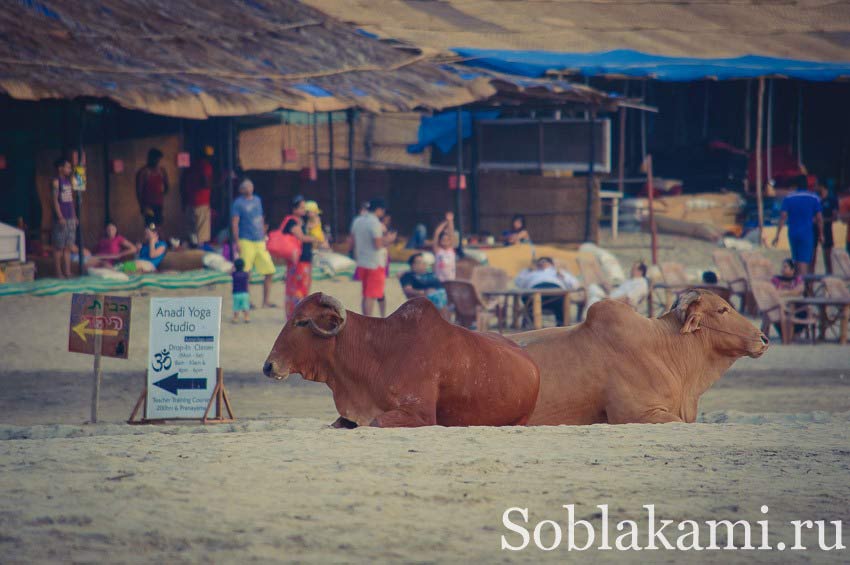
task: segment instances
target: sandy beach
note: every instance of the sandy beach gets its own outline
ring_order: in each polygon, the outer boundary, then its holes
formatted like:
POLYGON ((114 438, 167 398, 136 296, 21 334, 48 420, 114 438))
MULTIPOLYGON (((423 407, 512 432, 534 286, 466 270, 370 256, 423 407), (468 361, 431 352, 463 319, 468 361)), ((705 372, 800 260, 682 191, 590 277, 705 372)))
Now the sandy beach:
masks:
MULTIPOLYGON (((742 359, 702 398, 697 424, 519 428, 434 428, 399 430, 332 430, 326 426, 337 417, 327 386, 294 378, 281 384, 261 376, 260 367, 283 322, 283 309, 254 311, 251 324, 229 324, 229 288, 222 286, 182 294, 224 296, 221 360, 238 422, 215 426, 194 425, 128 426, 124 423, 141 388, 146 355, 149 294, 134 293, 129 360, 105 360, 99 424, 88 424, 92 357, 66 353, 70 296, 0 298, 0 356, 0 549, 3 562, 370 562, 562 562, 570 558, 593 562, 847 562, 847 551, 819 551, 815 530, 802 534, 809 551, 567 551, 567 541, 548 553, 531 544, 522 552, 500 550, 502 535, 513 545, 522 538, 502 525, 502 514, 510 507, 529 508, 529 532, 541 520, 554 520, 566 529, 567 514, 562 505, 574 504, 576 517, 600 525, 599 505, 608 505, 613 543, 616 521, 630 519, 641 525, 641 544, 646 546, 646 504, 654 504, 657 515, 668 520, 770 520, 770 546, 793 543, 791 520, 850 520, 850 447, 850 348, 833 345, 774 346, 762 359, 742 359)), ((317 282, 314 288, 336 296, 357 311, 359 286, 347 280, 317 282)), ((710 244, 691 241, 676 257, 695 269, 710 267, 710 244)), ((626 234, 614 249, 623 263, 646 254, 641 234, 626 234)), ((388 284, 388 300, 391 311, 403 301, 399 287, 388 284)), ((541 531, 544 544, 553 543, 551 524, 541 531)), ((276 302, 281 303, 282 285, 275 285, 276 302)), ((663 245, 680 246, 674 238, 664 238, 663 245)), ((159 291, 157 297, 182 293, 159 291)))

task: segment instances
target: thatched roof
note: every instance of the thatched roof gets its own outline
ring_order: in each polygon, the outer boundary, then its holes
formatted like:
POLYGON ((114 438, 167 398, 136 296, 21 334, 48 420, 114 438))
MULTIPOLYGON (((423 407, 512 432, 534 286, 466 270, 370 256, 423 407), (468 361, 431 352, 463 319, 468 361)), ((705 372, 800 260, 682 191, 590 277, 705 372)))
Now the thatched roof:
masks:
POLYGON ((309 4, 342 20, 351 22, 380 37, 396 39, 413 45, 447 51, 459 47, 586 53, 619 49, 627 49, 661 55, 707 58, 735 57, 749 54, 816 61, 850 62, 850 3, 824 0, 788 0, 780 2, 766 2, 761 0, 630 0, 626 3, 609 0, 352 0, 304 0, 309 4))
POLYGON ((486 80, 466 82, 428 62, 422 53, 397 49, 374 40, 312 8, 293 0, 25 0, 5 3, 0 15, 0 91, 14 98, 28 100, 88 97, 110 99, 124 107, 164 115, 193 118, 258 114, 284 108, 309 112, 338 110, 353 107, 374 111, 405 111, 417 108, 441 108, 463 104, 489 96, 495 92, 486 80))

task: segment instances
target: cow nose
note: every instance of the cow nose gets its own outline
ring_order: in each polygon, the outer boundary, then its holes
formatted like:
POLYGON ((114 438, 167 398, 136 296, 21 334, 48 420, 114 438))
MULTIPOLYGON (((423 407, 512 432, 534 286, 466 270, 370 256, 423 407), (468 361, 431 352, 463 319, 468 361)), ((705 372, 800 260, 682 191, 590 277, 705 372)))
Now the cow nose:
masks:
POLYGON ((765 345, 769 345, 769 339, 764 333, 760 334, 760 338, 763 344, 765 345))
POLYGON ((267 377, 271 377, 273 372, 273 365, 270 361, 266 361, 263 367, 263 372, 267 377))

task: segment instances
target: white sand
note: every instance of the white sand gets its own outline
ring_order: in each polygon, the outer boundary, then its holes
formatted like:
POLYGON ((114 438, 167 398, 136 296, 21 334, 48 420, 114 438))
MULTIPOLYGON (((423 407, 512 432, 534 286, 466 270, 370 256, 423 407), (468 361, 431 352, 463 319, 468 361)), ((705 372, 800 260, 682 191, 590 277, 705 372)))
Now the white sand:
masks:
MULTIPOLYGON (((130 361, 107 360, 99 425, 81 425, 88 416, 91 358, 66 352, 69 297, 0 299, 0 355, 0 562, 217 562, 228 563, 290 561, 327 562, 424 561, 472 562, 589 560, 593 562, 780 561, 847 562, 848 553, 800 552, 587 552, 576 556, 563 548, 546 554, 532 547, 520 554, 499 551, 503 511, 510 506, 529 507, 533 523, 547 518, 566 524, 565 504, 577 504, 577 517, 595 520, 596 504, 609 504, 614 519, 638 519, 645 539, 646 525, 642 505, 653 503, 663 519, 764 520, 759 507, 768 504, 772 543, 790 540, 789 519, 841 519, 850 530, 850 428, 850 348, 830 345, 775 347, 761 360, 742 360, 702 399, 700 424, 483 429, 331 430, 325 426, 337 416, 326 386, 297 380, 279 384, 260 375, 260 367, 282 324, 282 311, 257 311, 250 325, 222 324, 223 362, 238 423, 218 426, 181 425, 133 427, 122 424, 140 390, 146 350, 148 297, 135 295, 130 361)), ((357 310, 358 286, 349 282, 329 281, 315 285, 357 310)), ((698 243, 681 253, 696 267, 710 248, 698 243)), ((399 289, 390 284, 389 302, 392 309, 402 302, 399 289)), ((222 294, 229 309, 227 287, 182 294, 222 294)))

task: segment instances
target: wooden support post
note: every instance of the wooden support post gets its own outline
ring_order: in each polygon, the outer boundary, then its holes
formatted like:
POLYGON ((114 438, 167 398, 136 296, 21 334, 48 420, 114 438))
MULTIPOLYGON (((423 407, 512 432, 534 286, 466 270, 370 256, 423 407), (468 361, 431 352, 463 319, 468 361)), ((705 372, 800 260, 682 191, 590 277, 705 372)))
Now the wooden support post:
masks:
MULTIPOLYGON (((99 404, 99 396, 102 377, 101 361, 102 359, 102 345, 103 339, 102 332, 96 330, 94 338, 93 384, 90 423, 97 423, 99 404)), ((98 292, 95 296, 95 303, 102 305, 99 318, 103 319, 104 311, 103 307, 104 301, 104 295, 98 292)))
POLYGON ((533 326, 535 330, 542 329, 542 297, 540 293, 534 293, 532 297, 532 316, 533 326))
POLYGON ((461 179, 464 173, 463 168, 463 120, 461 107, 457 107, 456 112, 456 180, 455 201, 454 205, 455 209, 455 216, 456 228, 458 232, 458 245, 462 250, 463 244, 464 229, 461 185, 461 179))
POLYGON ((764 221, 763 198, 762 159, 762 138, 763 126, 765 79, 759 78, 757 105, 757 116, 756 139, 755 155, 756 161, 756 191, 758 216, 759 246, 763 245, 763 231, 764 221))
POLYGON ((333 112, 328 112, 327 117, 328 123, 329 153, 328 170, 330 186, 332 210, 331 221, 332 219, 332 234, 335 242, 339 241, 338 237, 339 227, 338 199, 335 169, 334 139, 333 116, 333 112))
POLYGON ((350 216, 349 225, 357 216, 359 206, 356 195, 356 183, 355 160, 354 156, 355 122, 354 109, 347 110, 348 133, 349 189, 349 208, 350 216))
POLYGON ((146 417, 147 413, 146 409, 147 383, 148 376, 147 371, 144 374, 144 378, 142 391, 133 408, 130 416, 127 422, 128 424, 135 425, 148 423, 146 417), (142 409, 141 419, 135 420, 140 408, 142 409))
POLYGON ((657 243, 657 231, 654 214, 654 192, 653 169, 652 155, 647 155, 646 165, 648 180, 648 196, 649 218, 649 222, 651 241, 651 255, 652 265, 657 265, 658 261, 657 252, 658 248, 657 243))
POLYGON ((229 399, 223 381, 223 370, 217 367, 217 380, 215 388, 201 420, 203 424, 228 423, 235 421, 236 418, 232 410, 229 399), (212 418, 207 417, 214 402, 216 406, 216 415, 212 418), (225 417, 222 409, 223 407, 227 409, 228 417, 225 417))
POLYGON ((774 96, 774 89, 775 81, 770 78, 768 85, 766 128, 766 141, 765 145, 766 153, 766 169, 765 184, 770 183, 773 179, 773 166, 772 157, 773 135, 773 118, 774 96))

